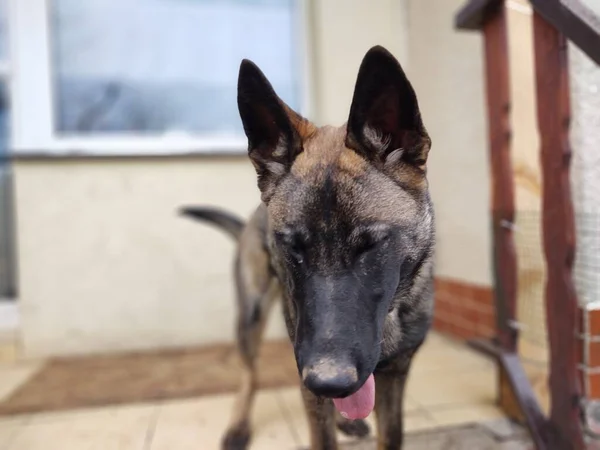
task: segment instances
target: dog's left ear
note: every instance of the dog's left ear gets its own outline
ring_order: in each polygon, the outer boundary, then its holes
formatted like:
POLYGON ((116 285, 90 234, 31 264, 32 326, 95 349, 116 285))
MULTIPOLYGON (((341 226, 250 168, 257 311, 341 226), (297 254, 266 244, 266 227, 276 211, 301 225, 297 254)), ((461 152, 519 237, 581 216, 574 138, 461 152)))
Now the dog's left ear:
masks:
POLYGON ((379 167, 391 170, 398 164, 409 164, 424 170, 431 141, 422 122, 415 92, 396 58, 380 45, 369 50, 361 63, 353 97, 347 128, 346 145, 364 156, 379 167))
POLYGON ((239 112, 248 141, 249 157, 256 170, 258 178, 258 184, 263 202, 268 202, 281 180, 288 174, 295 159, 303 150, 303 144, 316 130, 314 125, 287 106, 276 94, 271 84, 259 68, 252 62, 248 60, 243 60, 240 66, 237 98, 239 112))

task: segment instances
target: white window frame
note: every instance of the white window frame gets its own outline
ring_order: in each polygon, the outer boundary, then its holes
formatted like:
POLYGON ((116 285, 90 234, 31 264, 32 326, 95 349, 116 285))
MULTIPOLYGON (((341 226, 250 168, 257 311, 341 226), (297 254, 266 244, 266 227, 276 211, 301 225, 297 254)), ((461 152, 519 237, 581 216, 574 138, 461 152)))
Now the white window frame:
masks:
MULTIPOLYGON (((200 154, 241 154, 247 152, 247 140, 242 137, 213 137, 188 134, 144 136, 121 134, 74 136, 60 136, 56 134, 53 101, 52 67, 50 17, 51 0, 8 0, 9 40, 11 112, 11 149, 14 156, 145 156, 200 154)), ((299 67, 303 70, 300 76, 301 102, 300 113, 310 117, 311 82, 309 74, 310 48, 308 25, 308 15, 309 0, 297 0, 296 17, 300 20, 298 42, 299 67)))

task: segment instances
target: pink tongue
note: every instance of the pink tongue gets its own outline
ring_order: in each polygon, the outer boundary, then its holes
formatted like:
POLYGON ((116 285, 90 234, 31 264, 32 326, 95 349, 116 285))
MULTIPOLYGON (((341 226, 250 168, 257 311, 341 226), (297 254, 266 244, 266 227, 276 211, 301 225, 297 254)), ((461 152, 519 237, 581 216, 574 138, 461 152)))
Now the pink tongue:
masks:
POLYGON ((369 377, 362 387, 355 393, 343 399, 332 399, 336 408, 340 413, 344 417, 351 420, 364 419, 372 412, 375 402, 375 383, 373 375, 370 375, 369 377))

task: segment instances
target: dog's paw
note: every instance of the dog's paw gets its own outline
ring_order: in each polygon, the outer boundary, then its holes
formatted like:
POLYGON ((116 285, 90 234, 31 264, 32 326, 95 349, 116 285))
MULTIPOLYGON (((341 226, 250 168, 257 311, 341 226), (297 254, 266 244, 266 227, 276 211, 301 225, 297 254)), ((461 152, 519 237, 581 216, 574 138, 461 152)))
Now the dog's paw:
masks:
POLYGON ((365 420, 355 420, 353 421, 345 419, 337 420, 337 428, 343 433, 348 436, 363 438, 370 434, 370 427, 365 420))
POLYGON ((222 441, 222 450, 246 450, 249 448, 249 444, 251 436, 251 431, 249 426, 247 423, 243 423, 233 428, 230 428, 226 433, 222 441))

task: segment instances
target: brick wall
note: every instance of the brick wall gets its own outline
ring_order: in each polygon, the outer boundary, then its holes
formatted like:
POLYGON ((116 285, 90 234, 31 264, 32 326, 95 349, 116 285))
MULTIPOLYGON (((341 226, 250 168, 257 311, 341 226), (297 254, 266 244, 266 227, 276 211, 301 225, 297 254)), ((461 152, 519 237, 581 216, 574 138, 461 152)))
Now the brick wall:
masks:
POLYGON ((459 339, 465 340, 475 338, 492 338, 495 334, 495 314, 492 288, 488 286, 482 286, 451 279, 437 278, 435 283, 436 291, 436 306, 433 326, 435 330, 459 339))
MULTIPOLYGON (((434 330, 460 340, 466 340, 476 338, 491 338, 495 336, 495 307, 493 299, 493 291, 491 287, 471 284, 456 280, 443 278, 436 278, 436 305, 433 326, 434 330)), ((577 334, 579 354, 578 358, 580 379, 584 396, 591 400, 600 400, 600 309, 591 309, 584 306, 579 311, 579 328, 577 334)))
POLYGON ((580 309, 579 328, 577 335, 579 340, 579 358, 578 356, 580 379, 584 396, 589 399, 600 400, 600 310, 596 309, 587 309, 585 306, 580 309))

